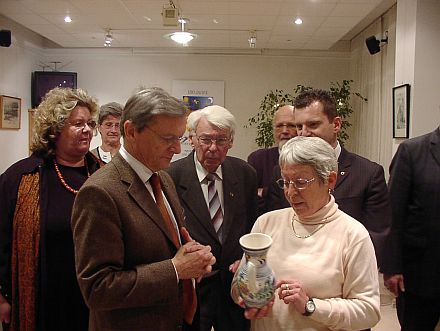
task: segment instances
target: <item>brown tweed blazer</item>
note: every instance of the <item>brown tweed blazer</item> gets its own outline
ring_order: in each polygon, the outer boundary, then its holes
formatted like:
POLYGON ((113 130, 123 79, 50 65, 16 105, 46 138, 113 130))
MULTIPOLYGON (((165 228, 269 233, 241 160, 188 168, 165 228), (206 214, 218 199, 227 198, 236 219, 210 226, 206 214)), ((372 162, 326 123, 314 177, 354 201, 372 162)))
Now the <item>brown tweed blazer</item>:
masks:
MULTIPOLYGON (((111 162, 90 177, 82 187, 75 200, 72 215, 72 227, 74 240, 77 276, 81 291, 90 310, 89 331, 100 330, 110 331, 118 330, 178 330, 182 323, 181 287, 177 282, 174 268, 170 259, 175 255, 176 250, 162 220, 159 210, 144 184, 125 160, 118 154, 111 162)), ((172 208, 179 225, 183 226, 183 210, 179 203, 174 184, 167 173, 159 171, 163 190, 172 208)))

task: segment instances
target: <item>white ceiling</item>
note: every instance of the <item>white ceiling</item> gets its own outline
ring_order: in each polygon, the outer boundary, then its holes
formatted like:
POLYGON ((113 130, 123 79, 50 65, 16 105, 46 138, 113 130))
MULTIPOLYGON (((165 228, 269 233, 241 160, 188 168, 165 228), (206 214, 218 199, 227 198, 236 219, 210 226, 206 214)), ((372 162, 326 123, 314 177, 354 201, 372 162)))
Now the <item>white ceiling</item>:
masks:
MULTIPOLYGON (((189 18, 188 30, 199 35, 188 46, 192 48, 248 49, 249 30, 257 30, 257 49, 298 49, 327 50, 340 41, 349 40, 390 7, 396 0, 245 0, 241 1, 229 0, 173 0, 182 17, 189 18), (304 23, 298 26, 293 23, 295 17, 301 17, 304 23)), ((178 30, 178 27, 164 27, 162 17, 162 7, 170 5, 168 0, 0 0, 0 14, 5 16, 63 47, 103 47, 104 37, 108 28, 112 30, 114 40, 112 47, 147 48, 160 48, 183 47, 162 36, 168 33, 178 30), (64 17, 68 13, 72 19, 72 23, 64 23, 64 17)))

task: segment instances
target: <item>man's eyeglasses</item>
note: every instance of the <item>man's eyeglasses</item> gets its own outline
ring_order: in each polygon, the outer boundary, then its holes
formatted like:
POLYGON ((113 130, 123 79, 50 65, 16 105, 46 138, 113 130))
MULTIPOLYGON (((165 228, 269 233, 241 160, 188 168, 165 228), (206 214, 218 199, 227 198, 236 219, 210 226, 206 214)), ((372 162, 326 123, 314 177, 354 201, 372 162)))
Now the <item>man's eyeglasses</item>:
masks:
POLYGON ((280 130, 284 128, 289 129, 287 130, 291 130, 296 129, 296 125, 294 124, 284 123, 280 123, 275 126, 275 129, 280 130))
POLYGON ((154 130, 146 126, 145 128, 151 131, 152 132, 164 142, 169 145, 172 145, 178 142, 181 143, 185 142, 188 138, 185 136, 178 137, 176 136, 167 136, 169 137, 163 136, 161 135, 154 130))
POLYGON ((206 146, 210 146, 214 143, 217 145, 215 146, 223 147, 229 144, 231 140, 230 138, 224 137, 214 138, 206 136, 197 136, 197 138, 200 144, 206 146))
POLYGON ((97 124, 97 122, 93 120, 90 120, 86 122, 81 121, 73 122, 74 123, 67 122, 76 130, 84 130, 87 124, 87 126, 92 130, 96 128, 97 124))
POLYGON ((302 190, 306 189, 309 185, 311 183, 315 180, 315 178, 307 179, 301 179, 301 178, 294 180, 285 180, 281 178, 276 181, 276 182, 278 186, 282 189, 289 189, 291 184, 292 185, 298 190, 302 190))

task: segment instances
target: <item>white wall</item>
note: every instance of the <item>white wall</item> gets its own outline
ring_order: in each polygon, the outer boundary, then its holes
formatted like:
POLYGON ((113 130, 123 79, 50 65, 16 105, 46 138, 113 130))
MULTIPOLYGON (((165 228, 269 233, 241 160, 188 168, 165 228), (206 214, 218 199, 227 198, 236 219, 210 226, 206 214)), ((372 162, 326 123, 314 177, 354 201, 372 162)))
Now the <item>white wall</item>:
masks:
POLYGON ((417 5, 415 51, 414 74, 414 99, 412 117, 410 129, 410 135, 413 137, 421 135, 433 130, 440 125, 440 101, 439 97, 440 89, 440 67, 439 63, 440 55, 440 1, 436 0, 418 0, 417 5))
MULTIPOLYGON (((131 50, 111 49, 45 49, 44 54, 44 62, 61 61, 64 66, 62 70, 78 72, 78 86, 87 89, 89 93, 97 97, 100 103, 112 101, 125 102, 135 88, 142 84, 146 86, 159 86, 171 92, 172 79, 204 80, 225 80, 225 106, 237 117, 238 127, 235 144, 229 155, 234 155, 245 159, 249 153, 257 147, 254 142, 255 132, 253 128, 244 128, 248 118, 257 111, 261 100, 270 89, 292 90, 298 83, 318 87, 327 88, 330 81, 338 81, 349 78, 349 53, 324 53, 320 52, 290 56, 234 55, 188 54, 165 54, 135 53, 131 50)), ((0 165, 0 171, 19 158, 26 156, 26 148, 22 146, 20 151, 9 158, 10 146, 0 146, 0 153, 7 156, 0 165)), ((30 74, 32 69, 29 65, 23 64, 23 81, 27 82, 26 90, 20 95, 30 95, 30 74)), ((13 133, 20 144, 24 143, 27 130, 22 130, 13 133)), ((18 60, 11 65, 22 67, 22 62, 18 60)))
POLYGON ((352 125, 350 132, 350 139, 347 145, 348 149, 384 166, 386 177, 388 173, 388 169, 392 156, 392 89, 395 84, 394 80, 396 33, 396 6, 393 6, 351 41, 351 66, 354 79, 353 92, 358 91, 367 98, 368 102, 361 102, 359 98, 353 97, 353 105, 357 108, 352 117, 352 125), (386 31, 388 35, 388 43, 383 43, 380 52, 373 55, 369 53, 365 44, 366 38, 374 35, 379 39, 384 38, 386 31))
POLYGON ((10 165, 14 162, 28 155, 28 110, 31 104, 30 96, 31 84, 31 73, 38 69, 38 64, 42 56, 42 51, 40 47, 43 43, 40 37, 19 25, 7 19, 0 15, 0 29, 8 29, 12 30, 12 43, 10 47, 0 47, 0 95, 7 95, 21 98, 21 128, 18 130, 12 130, 0 129, 0 174, 10 165))
MULTIPOLYGON (((440 57, 440 2, 436 0, 397 0, 396 44, 396 60, 395 81, 396 85, 407 83, 411 85, 410 114, 410 137, 415 137, 429 132, 438 127, 440 120, 440 102, 438 97, 440 82, 440 67, 438 61, 440 57)), ((397 149, 400 139, 395 139, 393 149, 397 149)))

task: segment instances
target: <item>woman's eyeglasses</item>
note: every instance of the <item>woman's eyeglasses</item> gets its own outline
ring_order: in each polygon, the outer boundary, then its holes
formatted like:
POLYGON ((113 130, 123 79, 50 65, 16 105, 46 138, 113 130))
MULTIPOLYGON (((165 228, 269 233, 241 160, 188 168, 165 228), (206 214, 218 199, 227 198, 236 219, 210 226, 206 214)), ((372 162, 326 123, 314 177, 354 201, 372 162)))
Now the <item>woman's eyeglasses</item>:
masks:
POLYGON ((120 128, 120 124, 119 122, 117 123, 105 122, 101 124, 101 127, 105 127, 104 128, 109 130, 113 128, 113 127, 118 130, 120 128))
POLYGON ((276 182, 278 186, 282 189, 289 189, 291 184, 292 185, 298 190, 302 190, 306 189, 309 185, 311 183, 315 180, 315 178, 307 179, 301 179, 301 178, 293 180, 286 180, 282 178, 281 178, 276 181, 276 182))
POLYGON ((97 122, 93 120, 90 120, 86 122, 80 121, 78 121, 73 123, 67 122, 76 130, 84 130, 87 124, 87 126, 92 130, 96 128, 97 124, 97 122))

